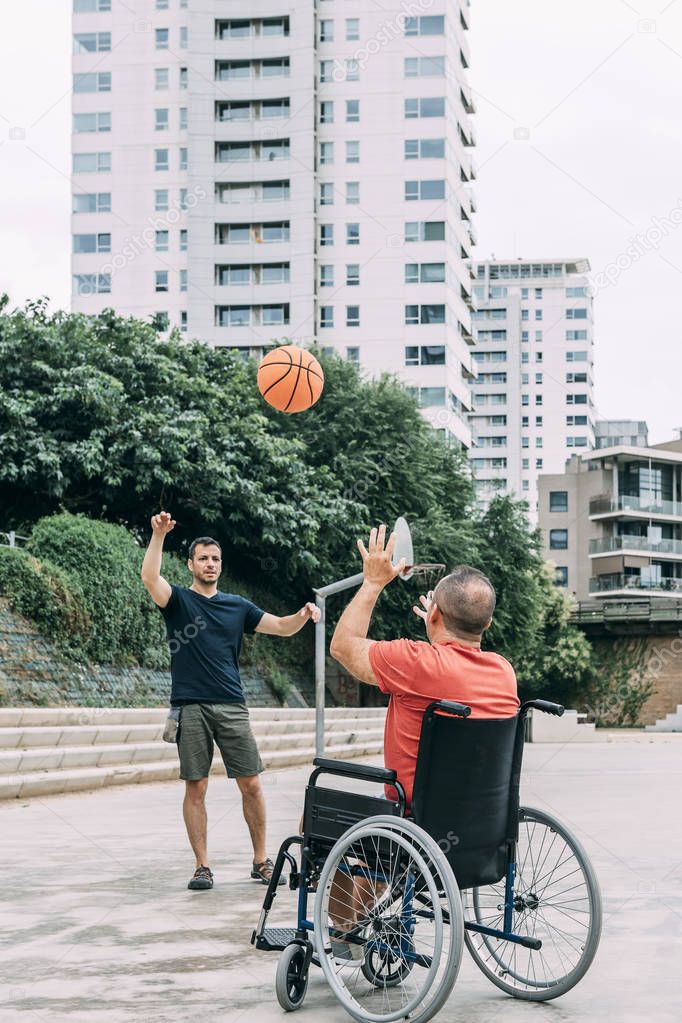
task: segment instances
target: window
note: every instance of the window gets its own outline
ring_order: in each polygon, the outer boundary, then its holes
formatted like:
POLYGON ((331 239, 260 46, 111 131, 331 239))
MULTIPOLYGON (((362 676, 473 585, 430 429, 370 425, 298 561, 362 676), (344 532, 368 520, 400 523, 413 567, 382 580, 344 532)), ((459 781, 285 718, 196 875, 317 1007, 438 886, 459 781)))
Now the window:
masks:
POLYGON ((580 287, 567 287, 565 293, 567 298, 572 298, 587 297, 587 287, 582 286, 580 287))
POLYGON ((347 41, 356 41, 360 39, 360 23, 358 18, 346 18, 345 25, 346 31, 345 36, 347 41))
POLYGON ((320 227, 320 246, 330 246, 334 244, 334 224, 322 224, 320 227))
POLYGON ((526 287, 522 287, 521 290, 521 296, 522 300, 527 300, 529 296, 529 289, 526 287))
POLYGON ((445 29, 445 21, 444 16, 423 16, 421 17, 409 17, 405 18, 404 29, 406 36, 444 35, 445 29))
POLYGON ((182 66, 179 70, 179 85, 181 89, 187 89, 188 85, 188 68, 182 66))
POLYGON ((524 407, 529 405, 529 395, 527 394, 522 394, 522 406, 525 406, 524 407))
POLYGON ((413 139, 404 141, 404 153, 405 159, 413 159, 444 158, 445 154, 445 139, 413 139))
POLYGON ((538 448, 542 448, 543 446, 543 440, 542 436, 537 436, 535 440, 535 447, 538 448))
POLYGON ((543 334, 542 330, 536 330, 535 333, 535 339, 536 343, 541 343, 543 340, 543 334))
POLYGON ((346 141, 346 163, 359 163, 360 159, 360 145, 359 141, 346 141))
POLYGON ((158 50, 169 49, 169 30, 166 28, 157 28, 155 31, 155 48, 158 50))
POLYGON ((346 356, 347 360, 357 366, 359 366, 360 360, 360 351, 359 347, 346 347, 346 356))
POLYGON ((167 171, 169 168, 169 150, 166 148, 154 150, 154 167, 155 171, 167 171))
POLYGON ((538 406, 542 406, 543 404, 543 395, 541 394, 536 394, 535 397, 535 405, 538 406))
POLYGON ((543 425, 543 417, 544 416, 540 415, 535 417, 535 423, 536 427, 542 427, 543 425))
POLYGON ((426 304, 424 305, 405 305, 405 324, 445 324, 445 304, 426 304))
POLYGON ((99 52, 111 52, 111 32, 89 33, 75 34, 73 38, 73 52, 75 55, 99 52))
POLYGON ((405 346, 405 365, 445 365, 446 361, 445 350, 445 345, 440 345, 436 346, 405 346))
POLYGON ((587 438, 583 436, 570 436, 566 438, 566 447, 587 447, 587 438))
POLYGON ((528 309, 522 309, 521 312, 521 318, 523 322, 528 321, 529 317, 529 313, 528 309))
POLYGON ((155 197, 154 208, 156 212, 169 210, 169 193, 167 189, 156 189, 154 193, 155 197))
POLYGON ((529 459, 527 458, 523 458, 522 461, 522 469, 524 470, 528 470, 529 468, 529 459))
POLYGON ((565 566, 556 566, 555 571, 554 584, 557 586, 568 587, 568 568, 565 566))
POLYGON ((537 309, 536 307, 535 312, 535 320, 540 322, 543 318, 543 310, 541 309, 537 309))
POLYGON ((525 343, 529 342, 529 331, 525 330, 521 332, 521 340, 524 344, 525 343))
POLYGON ((535 299, 538 300, 542 300, 543 296, 543 289, 540 287, 536 287, 535 290, 535 299))
POLYGON ((331 101, 322 101, 320 104, 320 115, 319 119, 321 123, 331 124, 334 120, 334 103, 331 101))
POLYGON ((161 312, 155 312, 152 317, 152 323, 157 331, 167 331, 169 328, 169 316, 167 311, 163 311, 161 312))
POLYGON ((221 306, 217 308, 219 326, 249 326, 251 322, 251 310, 249 306, 221 306))
POLYGON ((155 90, 164 90, 169 88, 169 68, 166 67, 162 68, 154 68, 154 84, 155 90))
POLYGON ((549 546, 551 550, 564 550, 568 549, 568 529, 551 529, 549 532, 549 546))
POLYGON ((568 512, 568 491, 550 491, 549 496, 549 512, 568 512))
POLYGON ((332 183, 320 183, 320 205, 331 205, 334 201, 334 187, 332 183))
POLYGON ((412 57, 404 58, 404 77, 408 78, 423 77, 443 77, 445 73, 445 59, 442 55, 438 57, 412 57))
POLYGON ((155 8, 158 10, 165 10, 169 8, 169 0, 155 0, 155 8))
POLYGON ((360 307, 356 305, 352 305, 350 306, 346 306, 346 327, 360 327, 360 307))
POLYGON ((157 230, 155 233, 155 252, 167 252, 169 248, 169 230, 157 230))
POLYGON ((529 425, 529 417, 525 414, 522 418, 522 427, 526 427, 526 429, 529 425))
POLYGON ((78 93, 107 92, 111 91, 112 77, 110 72, 100 72, 96 73, 75 74, 73 77, 73 84, 74 92, 78 93))
POLYGON ((73 284, 74 294, 79 295, 106 294, 111 293, 111 274, 79 274, 73 276, 73 284))
POLYGON ((102 233, 98 234, 75 234, 73 237, 73 252, 76 254, 99 253, 107 253, 111 252, 111 237, 110 233, 102 233))
POLYGON ((566 311, 566 318, 574 320, 577 319, 587 319, 587 308, 567 308, 566 311))
POLYGON ((100 112, 94 113, 73 114, 74 128, 74 133, 107 132, 111 131, 111 112, 100 112))
POLYGON ((346 100, 346 123, 355 123, 360 121, 360 100, 346 100))
POLYGON ((289 308, 288 304, 275 304, 271 305, 264 305, 261 310, 261 321, 263 325, 276 325, 287 324, 289 321, 289 308))
POLYGON ((359 204, 360 200, 360 186, 359 182, 346 182, 346 204, 359 204))
POLYGON ((320 21, 320 32, 319 34, 320 42, 332 42, 334 39, 334 21, 332 20, 324 19, 320 21))
POLYGON ((111 171, 111 152, 98 152, 96 153, 89 153, 73 154, 73 173, 99 173, 111 171))
POLYGON ((587 383, 587 372, 578 372, 574 373, 566 373, 566 383, 587 383))
POLYGON ((106 213, 111 212, 111 193, 106 193, 87 193, 77 194, 73 196, 73 204, 72 211, 74 214, 81 213, 106 213))
POLYGON ((111 0, 74 0, 73 5, 73 13, 107 12, 111 10, 111 0))
POLYGON ((180 44, 180 48, 188 48, 188 28, 185 26, 181 26, 179 36, 180 44))
POLYGON ((155 111, 155 130, 167 130, 169 126, 169 112, 167 108, 157 108, 155 111))
POLYGON ((180 130, 187 130, 188 126, 188 107, 180 107, 179 114, 179 124, 180 130))
POLYGON ((333 306, 320 306, 320 328, 330 328, 334 326, 334 311, 333 306))
POLYGON ((187 292, 188 288, 188 269, 180 269, 180 292, 187 292))
POLYGON ((429 241, 441 241, 445 239, 445 221, 437 222, 406 222, 404 239, 406 242, 429 241))
POLYGON ((445 101, 444 97, 421 97, 423 98, 405 99, 404 104, 404 116, 408 118, 444 117, 445 113, 445 101))
POLYGON ((575 405, 580 404, 587 404, 587 394, 566 394, 566 403, 575 405))
POLYGON ((523 353, 522 351, 522 364, 527 364, 529 361, 529 353, 524 351, 523 353))
POLYGON ((523 436, 522 439, 522 448, 526 449, 529 448, 529 439, 527 436, 523 436))
POLYGON ((576 351, 566 351, 566 361, 570 362, 577 361, 588 361, 588 352, 585 350, 580 350, 576 351))
POLYGON ((360 245, 360 227, 359 223, 346 223, 346 244, 351 245, 360 245))
POLYGON ((445 388, 441 387, 423 387, 419 389, 418 400, 420 407, 432 407, 445 405, 445 388))
POLYGON ((405 198, 407 201, 420 199, 421 200, 436 200, 445 198, 445 180, 434 180, 410 181, 405 182, 405 198))
MULTIPOLYGON (((405 264, 405 283, 439 283, 445 281, 445 263, 427 263, 419 264, 415 263, 405 264)), ((481 355, 480 351, 474 355, 481 355)))
POLYGON ((535 374, 535 381, 536 385, 542 385, 543 381, 543 373, 539 372, 535 374))
POLYGON ((359 70, 360 72, 360 67, 359 62, 355 59, 345 59, 345 81, 358 81, 360 77, 359 70))
POLYGON ((329 165, 333 163, 334 150, 334 146, 333 142, 321 142, 320 145, 320 160, 319 158, 320 165, 329 165))
POLYGON ((180 147, 179 156, 179 169, 182 171, 188 169, 188 147, 180 147))
POLYGON ((320 265, 320 287, 334 287, 334 269, 333 265, 320 265))
POLYGON ((188 245, 188 229, 180 229, 180 236, 179 234, 180 241, 179 245, 180 251, 187 251, 188 245))
POLYGON ((320 63, 320 83, 328 83, 333 81, 334 62, 331 60, 322 60, 320 63))
POLYGON ((168 278, 169 276, 168 271, 162 270, 164 271, 155 271, 154 277, 155 281, 155 292, 168 292, 169 289, 168 284, 168 278))
POLYGON ((346 264, 346 286, 358 286, 360 283, 360 264, 346 264))

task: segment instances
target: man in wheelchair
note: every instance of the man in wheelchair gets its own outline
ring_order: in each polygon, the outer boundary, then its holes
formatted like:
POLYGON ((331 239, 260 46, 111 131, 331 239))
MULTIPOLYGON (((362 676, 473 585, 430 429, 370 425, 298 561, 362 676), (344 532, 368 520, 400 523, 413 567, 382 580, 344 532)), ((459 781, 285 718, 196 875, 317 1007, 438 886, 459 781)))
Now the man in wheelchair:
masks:
POLYGON ((538 699, 519 706, 514 670, 502 656, 479 649, 483 633, 490 625, 495 604, 494 588, 482 572, 458 565, 414 611, 425 620, 428 642, 368 640, 367 631, 378 595, 406 566, 391 564, 395 540, 383 527, 371 531, 368 548, 358 540, 365 581, 342 615, 332 639, 331 652, 353 675, 391 695, 385 726, 385 768, 318 758, 306 790, 302 834, 289 837, 281 846, 252 942, 260 949, 282 951, 276 974, 276 998, 287 1012, 302 1007, 311 963, 318 965, 339 1001, 356 1021, 425 1023, 443 1007, 457 979, 464 944, 491 983, 514 997, 532 1001, 553 999, 571 989, 590 967, 601 931, 601 903, 597 879, 580 843, 560 822, 545 812, 520 805, 519 794, 526 716, 530 709, 561 715, 563 707, 538 699), (290 888, 298 891, 297 927, 266 927, 284 865, 290 865, 290 888), (385 798, 316 784, 323 773, 385 784, 385 798), (300 867, 288 850, 300 845, 300 867), (307 908, 309 896, 315 899, 312 921, 307 908))

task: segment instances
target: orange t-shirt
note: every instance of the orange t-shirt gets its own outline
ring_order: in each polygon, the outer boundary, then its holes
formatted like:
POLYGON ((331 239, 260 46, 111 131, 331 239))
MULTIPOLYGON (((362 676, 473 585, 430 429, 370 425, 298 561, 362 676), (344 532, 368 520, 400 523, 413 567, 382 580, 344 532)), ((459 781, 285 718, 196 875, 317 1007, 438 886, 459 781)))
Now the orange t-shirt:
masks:
POLYGON ((471 718, 506 718, 516 714, 520 705, 514 669, 506 659, 495 653, 461 645, 455 641, 436 643, 400 639, 375 642, 369 649, 370 662, 380 690, 391 697, 386 718, 384 738, 384 766, 396 771, 398 779, 406 791, 408 808, 411 802, 422 719, 426 707, 435 700, 447 699, 471 706, 471 718))

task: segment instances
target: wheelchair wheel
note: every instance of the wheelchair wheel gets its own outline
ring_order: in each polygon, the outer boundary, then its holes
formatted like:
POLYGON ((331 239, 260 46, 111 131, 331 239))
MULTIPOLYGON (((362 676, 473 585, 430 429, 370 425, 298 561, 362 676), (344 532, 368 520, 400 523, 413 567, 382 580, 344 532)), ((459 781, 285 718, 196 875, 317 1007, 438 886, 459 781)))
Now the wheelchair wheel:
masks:
POLYGON ((303 1004, 308 984, 308 972, 305 968, 305 949, 301 944, 291 943, 284 948, 277 965, 275 988, 278 1001, 281 1007, 286 1011, 295 1011, 303 1004))
MULTIPOLYGON (((519 833, 516 851, 516 869, 512 931, 516 934, 541 939, 543 948, 534 950, 490 936, 465 930, 465 942, 477 965, 498 988, 519 999, 539 1001, 553 999, 567 992, 584 976, 596 953, 601 931, 601 897, 595 873, 580 843, 559 821, 542 811, 522 807, 519 812, 519 833)), ((505 896, 504 881, 466 892, 465 920, 502 930, 505 896)))
MULTIPOLYGON (((386 828, 368 819, 346 833, 331 850, 322 870, 314 911, 314 935, 316 950, 326 979, 341 1004, 355 1019, 372 1023, 389 1023, 409 1016, 411 1023, 424 1023, 436 1013, 446 999, 456 979, 461 957, 461 941, 453 951, 435 873, 408 834, 386 828), (339 959, 337 942, 347 936, 356 948, 354 958, 339 959)), ((449 866, 445 862, 440 868, 445 879, 447 905, 459 906, 460 897, 449 866)), ((405 822, 419 834, 415 825, 405 822)))

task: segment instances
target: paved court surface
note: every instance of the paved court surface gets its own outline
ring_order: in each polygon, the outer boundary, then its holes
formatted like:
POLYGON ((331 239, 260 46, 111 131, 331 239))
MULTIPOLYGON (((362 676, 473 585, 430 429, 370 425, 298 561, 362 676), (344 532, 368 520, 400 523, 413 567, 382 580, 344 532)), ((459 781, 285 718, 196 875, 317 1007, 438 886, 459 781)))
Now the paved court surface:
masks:
MULTIPOLYGON (((180 817, 180 784, 168 783, 0 804, 0 859, 3 881, 0 899, 0 1022, 7 1023, 187 1023, 191 1021, 268 1023, 285 1019, 274 997, 275 955, 255 952, 249 942, 264 889, 248 879, 249 845, 233 783, 214 777, 209 792, 210 837, 217 885, 212 892, 191 893, 185 888, 192 866, 180 817)), ((682 736, 639 736, 595 744, 526 746, 523 801, 558 814, 582 839, 597 868, 606 904, 602 946, 591 971, 575 990, 557 1001, 540 1005, 515 1002, 490 985, 465 954, 458 984, 438 1020, 447 1023, 622 1021, 678 1021, 680 1016, 680 950, 682 942, 682 736)), ((273 852, 298 819, 307 770, 294 769, 265 775, 273 852)), ((350 1019, 330 996, 319 972, 315 970, 297 1023, 331 1023, 350 1019)), ((293 921, 294 894, 287 891, 277 900, 281 922, 293 921)))

